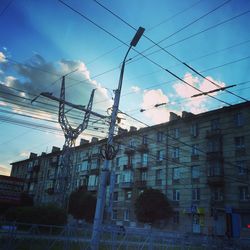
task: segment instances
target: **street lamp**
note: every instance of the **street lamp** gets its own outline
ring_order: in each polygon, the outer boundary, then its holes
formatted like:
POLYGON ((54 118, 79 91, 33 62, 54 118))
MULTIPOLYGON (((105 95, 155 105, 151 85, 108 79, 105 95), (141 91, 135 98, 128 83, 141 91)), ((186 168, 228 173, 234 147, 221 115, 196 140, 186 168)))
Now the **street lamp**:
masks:
POLYGON ((112 155, 113 145, 112 147, 114 133, 118 110, 123 78, 125 65, 127 57, 132 47, 135 47, 139 41, 145 30, 145 29, 140 26, 132 40, 123 60, 121 69, 120 74, 118 88, 115 92, 115 96, 113 106, 111 117, 111 121, 109 129, 108 139, 107 141, 104 165, 101 171, 100 181, 97 199, 93 229, 91 243, 91 250, 99 250, 99 245, 102 221, 103 221, 103 215, 105 203, 106 188, 107 180, 110 171, 109 167, 109 163, 115 156, 115 154, 112 155))

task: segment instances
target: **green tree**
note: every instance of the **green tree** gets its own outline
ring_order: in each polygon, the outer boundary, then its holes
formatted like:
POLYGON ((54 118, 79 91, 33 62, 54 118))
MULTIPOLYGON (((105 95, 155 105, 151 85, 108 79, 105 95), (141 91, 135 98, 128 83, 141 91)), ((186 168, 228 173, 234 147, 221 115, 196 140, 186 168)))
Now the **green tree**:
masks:
POLYGON ((45 206, 23 207, 14 207, 9 209, 5 214, 5 216, 6 220, 10 221, 14 221, 24 223, 44 224, 47 225, 62 225, 66 224, 67 220, 67 216, 66 211, 60 208, 53 205, 45 205, 45 206))
POLYGON ((84 219, 88 222, 92 222, 94 217, 96 205, 96 197, 89 193, 86 189, 82 187, 77 190, 72 192, 69 198, 69 207, 68 212, 76 219, 84 219))
POLYGON ((159 220, 167 219, 172 214, 172 210, 170 205, 166 197, 160 190, 154 189, 146 189, 145 191, 138 196, 135 202, 135 213, 138 221, 145 223, 153 223, 159 220))

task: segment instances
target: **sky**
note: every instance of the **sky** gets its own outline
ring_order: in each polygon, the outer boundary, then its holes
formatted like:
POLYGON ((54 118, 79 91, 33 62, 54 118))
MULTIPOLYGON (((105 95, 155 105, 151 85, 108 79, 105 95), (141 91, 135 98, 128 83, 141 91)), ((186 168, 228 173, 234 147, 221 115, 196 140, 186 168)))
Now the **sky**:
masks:
MULTIPOLYGON (((70 0, 1 0, 0 9, 0 174, 9 175, 11 168, 10 163, 26 159, 31 151, 39 155, 43 152, 50 153, 53 145, 62 148, 64 141, 64 136, 58 122, 58 103, 38 94, 48 92, 59 98, 62 78, 65 74, 66 100, 79 105, 87 105, 92 90, 96 88, 92 110, 109 117, 114 98, 114 90, 117 89, 122 62, 133 37, 140 26, 146 29, 144 34, 135 48, 130 51, 126 62, 119 108, 120 127, 127 128, 131 126, 139 127, 167 122, 169 118, 169 111, 179 114, 183 111, 192 112, 196 114, 250 100, 250 79, 249 75, 250 43, 249 25, 250 21, 250 1, 246 0, 119 0, 86 0, 82 1, 70 0), (218 91, 205 95, 209 91, 226 87, 227 91, 218 91), (191 97, 197 94, 202 94, 197 97, 191 97)), ((94 136, 101 139, 107 137, 109 122, 91 115, 87 128, 79 138, 90 139, 94 136)), ((75 127, 83 122, 84 114, 67 106, 66 114, 71 125, 75 127)))

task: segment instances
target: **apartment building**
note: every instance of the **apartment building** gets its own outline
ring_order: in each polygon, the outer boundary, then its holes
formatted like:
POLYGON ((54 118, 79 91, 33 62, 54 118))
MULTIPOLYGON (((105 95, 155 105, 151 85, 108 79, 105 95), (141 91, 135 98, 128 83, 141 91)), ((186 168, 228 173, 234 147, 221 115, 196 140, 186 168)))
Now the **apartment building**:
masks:
MULTIPOLYGON (((146 188, 160 189, 167 197, 175 213, 167 221, 161 222, 158 226, 171 230, 201 234, 208 234, 225 235, 225 232, 235 237, 250 234, 250 133, 250 102, 243 103, 195 115, 184 111, 180 116, 171 112, 169 122, 137 130, 134 126, 129 131, 120 130, 114 140, 115 146, 119 149, 110 166, 115 176, 112 211, 112 219, 115 223, 130 226, 144 226, 137 222, 134 212, 134 203, 136 198, 146 188)), ((30 158, 24 161, 12 163, 12 176, 26 178, 25 190, 33 195, 36 203, 54 202, 56 198, 55 186, 61 151, 54 146, 51 153, 38 156, 32 153, 30 158)), ((72 152, 72 165, 70 190, 74 190, 81 185, 85 185, 89 191, 95 194, 98 190, 98 183, 100 171, 103 161, 100 152, 106 141, 93 138, 91 142, 84 140, 72 152)))

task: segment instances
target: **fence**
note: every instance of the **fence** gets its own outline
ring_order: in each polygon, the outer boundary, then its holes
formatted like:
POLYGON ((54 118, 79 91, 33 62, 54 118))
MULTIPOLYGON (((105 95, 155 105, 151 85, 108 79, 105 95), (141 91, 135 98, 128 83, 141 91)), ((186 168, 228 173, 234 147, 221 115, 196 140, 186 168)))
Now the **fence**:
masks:
MULTIPOLYGON (((132 250, 136 249, 145 250, 161 250, 165 249, 178 250, 190 249, 191 250, 202 250, 219 249, 232 250, 230 249, 245 250, 250 249, 250 239, 227 239, 216 237, 206 236, 190 235, 147 229, 126 228, 113 226, 104 226, 101 232, 100 249, 107 250, 132 250)), ((88 225, 80 226, 69 226, 69 225, 62 227, 58 226, 40 225, 35 224, 13 223, 0 222, 0 249, 3 250, 63 250, 91 250, 91 241, 92 227, 88 225)))

